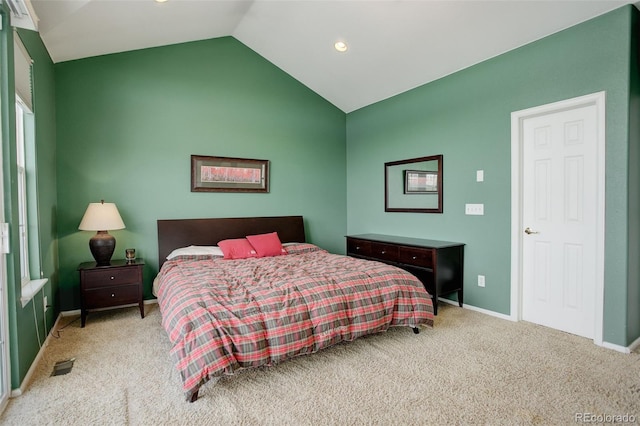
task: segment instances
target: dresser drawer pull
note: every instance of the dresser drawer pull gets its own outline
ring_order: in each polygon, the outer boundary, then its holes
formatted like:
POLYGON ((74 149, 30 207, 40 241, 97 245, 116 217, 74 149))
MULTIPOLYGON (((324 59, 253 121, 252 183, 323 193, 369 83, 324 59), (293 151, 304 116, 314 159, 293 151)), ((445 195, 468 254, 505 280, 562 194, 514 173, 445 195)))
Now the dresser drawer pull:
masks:
POLYGON ((114 276, 110 276, 110 279, 113 280, 114 280, 115 277, 114 276))
POLYGON ((412 256, 412 260, 416 260, 418 258, 416 256, 412 256))
POLYGON ((115 297, 115 293, 114 295, 112 292, 111 297, 115 297))
POLYGON ((381 251, 382 256, 383 255, 387 252, 383 250, 384 251, 381 251))
POLYGON ((356 250, 360 250, 360 246, 356 246, 356 250))

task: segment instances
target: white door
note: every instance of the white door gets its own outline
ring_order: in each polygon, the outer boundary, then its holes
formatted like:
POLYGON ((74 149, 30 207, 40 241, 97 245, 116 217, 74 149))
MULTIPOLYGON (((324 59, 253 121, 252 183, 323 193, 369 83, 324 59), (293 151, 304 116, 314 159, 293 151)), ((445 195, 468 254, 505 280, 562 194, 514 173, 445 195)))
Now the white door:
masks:
POLYGON ((585 337, 594 338, 597 265, 598 148, 597 107, 591 104, 526 118, 522 122, 522 311, 522 319, 585 337))

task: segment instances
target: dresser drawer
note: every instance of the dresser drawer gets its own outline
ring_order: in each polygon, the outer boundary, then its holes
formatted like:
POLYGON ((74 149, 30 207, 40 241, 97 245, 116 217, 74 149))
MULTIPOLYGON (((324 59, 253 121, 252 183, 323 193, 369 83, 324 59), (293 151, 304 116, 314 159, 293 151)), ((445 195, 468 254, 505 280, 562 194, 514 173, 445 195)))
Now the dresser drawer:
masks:
POLYGON ((431 249, 428 249, 412 247, 400 246, 399 251, 398 261, 405 264, 418 266, 432 269, 434 264, 433 258, 435 250, 431 249))
POLYGON ((127 304, 138 303, 140 299, 139 293, 140 289, 140 285, 120 285, 112 287, 104 287, 85 291, 83 295, 84 299, 84 308, 87 309, 109 307, 127 304))
POLYGON ((84 275, 83 283, 85 289, 100 288, 100 287, 129 284, 138 284, 141 280, 140 267, 123 267, 121 268, 95 269, 93 270, 83 271, 84 275))
POLYGON ((353 239, 349 238, 347 241, 347 248, 348 254, 363 256, 371 256, 371 242, 369 241, 353 239))
POLYGON ((390 244, 379 243, 377 242, 371 242, 371 257, 383 260, 396 262, 398 259, 398 246, 390 244))

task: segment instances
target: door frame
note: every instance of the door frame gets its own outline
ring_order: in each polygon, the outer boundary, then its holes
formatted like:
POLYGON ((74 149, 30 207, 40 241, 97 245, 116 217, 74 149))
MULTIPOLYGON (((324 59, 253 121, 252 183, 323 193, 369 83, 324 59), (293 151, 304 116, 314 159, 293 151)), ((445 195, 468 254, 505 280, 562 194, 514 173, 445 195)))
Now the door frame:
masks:
POLYGON ((596 231, 596 267, 594 309, 594 344, 603 346, 604 296, 604 271, 605 209, 605 91, 595 93, 514 112, 511 113, 511 290, 510 319, 514 321, 522 321, 522 279, 523 225, 522 216, 523 178, 522 174, 523 166, 523 122, 529 118, 587 106, 595 106, 596 110, 597 143, 596 152, 597 158, 596 163, 597 183, 595 188, 597 192, 596 231))
MULTIPOLYGON (((11 393, 11 384, 10 353, 9 345, 10 337, 9 332, 8 295, 9 285, 6 272, 6 255, 0 247, 0 377, 2 381, 0 385, 0 416, 6 407, 11 393)), ((0 223, 4 223, 4 180, 2 171, 4 166, 2 149, 0 152, 0 223)), ((5 239, 9 239, 9 235, 1 235, 3 231, 0 229, 0 242, 5 239)), ((2 128, 0 122, 0 143, 2 140, 2 128)))

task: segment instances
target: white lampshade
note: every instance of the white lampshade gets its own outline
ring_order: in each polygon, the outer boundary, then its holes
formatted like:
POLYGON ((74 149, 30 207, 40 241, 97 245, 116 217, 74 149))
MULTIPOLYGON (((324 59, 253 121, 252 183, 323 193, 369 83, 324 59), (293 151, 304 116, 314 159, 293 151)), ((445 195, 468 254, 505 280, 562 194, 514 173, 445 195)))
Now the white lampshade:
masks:
POLYGON ((125 224, 124 224, 116 206, 114 203, 105 203, 103 201, 99 203, 91 203, 89 204, 78 228, 79 230, 92 231, 103 231, 123 229, 125 228, 125 224))

